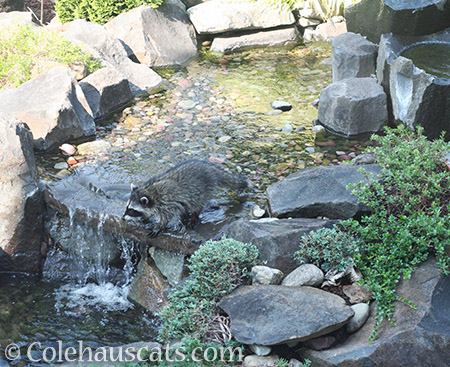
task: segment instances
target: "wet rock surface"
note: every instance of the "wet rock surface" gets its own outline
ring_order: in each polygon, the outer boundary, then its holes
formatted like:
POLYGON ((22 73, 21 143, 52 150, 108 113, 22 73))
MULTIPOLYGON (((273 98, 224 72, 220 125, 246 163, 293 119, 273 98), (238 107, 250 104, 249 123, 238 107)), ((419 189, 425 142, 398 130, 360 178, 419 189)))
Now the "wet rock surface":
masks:
MULTIPOLYGON (((363 176, 359 171, 359 167, 350 165, 336 167, 320 167, 312 168, 290 175, 285 179, 268 187, 267 192, 269 205, 272 215, 282 218, 291 217, 302 217, 306 218, 325 217, 333 219, 347 219, 365 210, 365 208, 351 192, 345 187, 349 184, 355 184, 363 180, 363 176)), ((381 171, 381 166, 373 164, 364 166, 365 170, 373 175, 374 180, 381 171)))
POLYGON ((273 345, 306 340, 329 333, 339 328, 349 320, 354 314, 350 307, 345 305, 345 301, 340 297, 312 287, 290 287, 267 285, 260 285, 256 286, 241 286, 230 295, 222 299, 219 305, 231 317, 231 332, 238 341, 247 344, 273 345))
POLYGON ((450 342, 450 318, 448 305, 450 292, 450 277, 443 275, 441 271, 437 266, 435 260, 431 258, 417 268, 412 274, 411 279, 401 281, 397 289, 398 296, 412 302, 418 309, 413 309, 404 303, 396 301, 394 318, 396 322, 395 328, 385 320, 381 327, 377 340, 369 343, 368 339, 373 329, 374 321, 374 309, 371 310, 371 315, 362 328, 356 333, 351 335, 345 343, 325 351, 308 351, 302 355, 312 361, 313 365, 320 367, 330 366, 349 367, 378 366, 405 367, 413 365, 422 366, 446 366, 450 357, 448 346, 450 342))

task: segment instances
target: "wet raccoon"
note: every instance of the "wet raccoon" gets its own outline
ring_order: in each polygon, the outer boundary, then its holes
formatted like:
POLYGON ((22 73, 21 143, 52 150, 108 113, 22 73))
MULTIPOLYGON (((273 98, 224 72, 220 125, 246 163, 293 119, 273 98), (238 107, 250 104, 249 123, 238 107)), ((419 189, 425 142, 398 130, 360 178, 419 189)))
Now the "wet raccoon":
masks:
POLYGON ((247 186, 247 181, 245 177, 227 172, 219 165, 207 161, 189 160, 174 167, 162 174, 152 178, 138 188, 131 184, 131 193, 123 219, 138 218, 148 225, 154 234, 165 229, 170 225, 199 217, 198 216, 215 193, 221 188, 230 188, 236 190, 244 190, 247 186))

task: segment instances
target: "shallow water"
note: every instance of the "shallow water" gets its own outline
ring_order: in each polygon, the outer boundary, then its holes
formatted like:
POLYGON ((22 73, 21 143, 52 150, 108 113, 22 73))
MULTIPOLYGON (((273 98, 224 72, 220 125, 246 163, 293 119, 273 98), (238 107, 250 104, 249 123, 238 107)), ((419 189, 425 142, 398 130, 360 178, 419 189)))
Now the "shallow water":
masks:
POLYGON ((411 59, 414 63, 414 65, 430 74, 434 75, 438 77, 450 80, 450 45, 446 44, 421 44, 409 48, 402 53, 402 56, 411 59))

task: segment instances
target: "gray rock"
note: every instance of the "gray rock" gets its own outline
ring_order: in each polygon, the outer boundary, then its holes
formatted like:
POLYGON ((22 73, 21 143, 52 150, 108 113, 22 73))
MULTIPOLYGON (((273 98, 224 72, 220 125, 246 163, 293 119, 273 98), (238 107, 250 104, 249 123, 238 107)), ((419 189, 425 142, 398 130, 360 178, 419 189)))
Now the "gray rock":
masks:
POLYGON ((376 65, 378 46, 374 44, 358 34, 348 32, 337 37, 332 40, 332 64, 333 82, 339 81, 345 79, 355 77, 369 77, 376 74, 376 65))
POLYGON ((284 111, 290 111, 292 108, 292 104, 289 103, 284 101, 275 101, 271 102, 271 107, 274 109, 284 111))
POLYGON ((118 39, 114 37, 101 25, 78 19, 66 24, 67 30, 60 34, 82 47, 86 51, 90 52, 95 58, 101 61, 104 66, 110 66, 118 70, 129 82, 131 91, 134 95, 146 92, 152 93, 161 90, 166 86, 166 82, 155 72, 145 65, 139 64, 132 61, 128 58, 128 54, 123 45, 118 39))
POLYGON ((182 280, 185 267, 185 255, 172 252, 156 248, 152 248, 151 255, 154 261, 156 266, 161 272, 166 279, 167 279, 171 286, 175 286, 182 280))
MULTIPOLYGON (((348 219, 359 213, 366 211, 367 209, 363 204, 359 203, 357 197, 350 192, 352 191, 345 188, 349 184, 355 184, 363 180, 363 176, 359 171, 359 167, 350 165, 343 165, 341 166, 317 167, 308 168, 290 175, 283 180, 270 185, 267 190, 268 201, 272 215, 279 218, 292 217, 315 218, 320 216, 335 219, 348 219)), ((382 171, 381 167, 377 165, 368 165, 363 168, 373 175, 373 180, 382 171)))
POLYGON ((43 204, 37 181, 37 172, 33 150, 33 140, 32 135, 25 125, 13 119, 7 119, 0 115, 0 197, 3 198, 0 207, 0 224, 2 228, 0 235, 0 271, 9 271, 36 272, 40 271, 41 257, 41 245, 43 238, 43 204))
POLYGON ((279 358, 278 356, 264 356, 250 355, 245 357, 243 363, 242 367, 276 367, 278 366, 279 358))
POLYGON ((66 141, 95 135, 95 126, 91 110, 81 88, 71 72, 63 66, 58 66, 46 72, 14 89, 8 89, 0 91, 0 109, 5 115, 14 117, 26 123, 32 132, 35 142, 35 148, 42 150, 50 150, 56 148, 66 141))
POLYGON ((160 313, 164 307, 167 301, 165 295, 165 294, 170 288, 168 283, 162 274, 156 266, 153 260, 149 258, 150 259, 140 261, 137 272, 131 283, 128 298, 132 301, 140 305, 153 313, 160 313))
POLYGON ((342 22, 336 23, 329 21, 321 24, 316 27, 315 30, 308 29, 310 28, 305 29, 304 39, 308 41, 330 41, 334 38, 342 34, 347 32, 346 22, 342 22), (311 31, 310 35, 308 36, 306 30, 311 31))
POLYGON ((187 10, 188 15, 196 30, 200 34, 212 34, 238 30, 257 29, 271 28, 286 25, 294 24, 295 19, 288 6, 283 4, 281 7, 276 7, 269 4, 257 4, 249 2, 227 2, 219 0, 213 0, 192 7, 187 10))
POLYGON ((191 109, 195 107, 197 103, 195 101, 191 100, 184 100, 178 103, 178 107, 179 107, 183 109, 187 110, 191 109))
POLYGON ((254 344, 249 346, 250 350, 258 356, 264 357, 269 355, 272 349, 273 348, 261 345, 254 344))
POLYGON ((355 314, 354 315, 346 325, 346 329, 348 333, 353 333, 360 329, 364 324, 369 316, 370 308, 369 310, 369 305, 365 303, 360 303, 351 306, 355 314))
POLYGON ((358 165, 372 164, 376 162, 376 157, 374 153, 363 153, 353 158, 351 161, 353 164, 358 165))
POLYGON ((438 78, 416 67, 411 60, 400 56, 391 63, 390 74, 390 91, 394 118, 397 123, 403 123, 411 130, 415 130, 418 125, 423 126, 425 135, 432 139, 439 138, 443 130, 447 133, 446 137, 450 138, 450 79, 438 78))
POLYGON ((303 264, 292 272, 286 276, 282 283, 283 286, 296 287, 302 286, 306 286, 319 287, 322 283, 324 279, 324 275, 321 269, 316 266, 312 264, 303 264))
POLYGON ((249 344, 274 345, 298 341, 303 341, 330 333, 345 324, 354 314, 353 310, 345 304, 344 300, 338 296, 312 287, 289 287, 270 285, 260 285, 256 286, 242 286, 220 301, 219 305, 231 318, 231 331, 234 337, 241 343, 249 344))
POLYGON ((78 152, 82 155, 91 154, 96 154, 107 153, 108 151, 111 147, 111 143, 108 142, 104 140, 97 140, 93 141, 80 144, 77 147, 78 152))
POLYGON ((153 67, 161 67, 184 66, 197 55, 197 44, 195 31, 186 14, 184 5, 178 0, 165 1, 158 9, 150 6, 141 6, 125 13, 121 14, 105 24, 105 28, 124 43, 127 49, 129 54, 133 54, 141 63, 153 67))
POLYGON ((294 129, 292 125, 291 124, 287 124, 280 130, 283 132, 287 133, 291 133, 294 129))
MULTIPOLYGON (((30 12, 17 11, 3 12, 0 10, 0 28, 3 29, 19 24, 26 25, 35 25, 32 20, 32 13, 30 12)), ((23 10, 23 7, 18 10, 23 10)), ((0 8, 1 9, 1 3, 0 8)), ((22 3, 23 5, 23 0, 22 3)))
POLYGON ((109 115, 122 107, 132 99, 132 93, 127 79, 125 79, 123 75, 113 67, 106 67, 97 71, 85 78, 79 83, 91 108, 93 115, 95 119, 100 119, 109 115))
POLYGON ((363 0, 357 3, 348 5, 345 9, 344 15, 347 21, 349 31, 361 34, 373 42, 378 43, 382 34, 391 33, 401 35, 424 35, 433 33, 449 27, 450 11, 450 3, 446 0, 410 0, 406 1, 398 0, 363 0))
POLYGON ((325 351, 306 351, 301 354, 311 360, 313 366, 324 367, 352 367, 375 366, 403 367, 416 366, 447 366, 450 359, 450 351, 448 347, 450 343, 450 310, 448 306, 450 293, 450 277, 442 274, 434 259, 430 259, 415 270, 409 280, 402 280, 397 287, 397 295, 412 302, 418 309, 414 309, 402 302, 395 302, 394 320, 397 322, 395 327, 385 320, 382 325, 377 340, 370 342, 368 340, 374 325, 374 311, 372 306, 371 316, 359 331, 351 335, 344 343, 325 351))
POLYGON ((283 113, 283 111, 279 110, 270 110, 267 114, 270 116, 274 116, 279 115, 283 113))
POLYGON ((322 125, 334 133, 347 137, 355 136, 360 134, 376 132, 382 128, 388 121, 387 97, 382 87, 372 78, 351 78, 336 82, 331 84, 323 90, 320 96, 318 119, 322 125))
POLYGON ((293 28, 287 28, 272 30, 261 31, 254 33, 225 37, 215 37, 211 46, 211 51, 225 53, 247 48, 258 47, 281 46, 285 46, 293 44, 298 41, 299 34, 296 28, 292 27, 293 28))
POLYGON ((232 223, 224 229, 224 233, 228 238, 232 238, 245 243, 251 243, 258 247, 259 253, 259 259, 266 265, 280 270, 286 274, 297 268, 298 264, 293 258, 293 254, 298 250, 299 242, 299 238, 307 234, 311 231, 315 231, 326 226, 331 227, 333 223, 325 220, 297 218, 299 219, 285 219, 279 220, 271 218, 272 219, 249 220, 251 221, 241 219, 232 223))
POLYGON ((258 265, 251 268, 252 282, 253 285, 259 284, 268 285, 276 285, 280 284, 282 280, 284 275, 282 271, 265 266, 258 265))
POLYGON ((56 163, 54 166, 55 169, 60 170, 66 169, 68 168, 68 164, 65 162, 58 162, 60 163, 56 163))
POLYGON ((306 147, 305 150, 306 152, 311 154, 315 153, 315 149, 312 147, 306 147))

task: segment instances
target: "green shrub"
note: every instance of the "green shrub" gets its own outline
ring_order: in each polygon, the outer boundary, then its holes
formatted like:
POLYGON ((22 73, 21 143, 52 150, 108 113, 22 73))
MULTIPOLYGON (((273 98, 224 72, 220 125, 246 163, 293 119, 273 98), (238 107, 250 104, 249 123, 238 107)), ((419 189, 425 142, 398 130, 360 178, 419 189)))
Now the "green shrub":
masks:
POLYGON ((0 39, 0 89, 7 87, 16 87, 30 79, 32 75, 32 71, 36 74, 47 70, 54 66, 58 63, 66 65, 78 61, 85 63, 89 73, 101 68, 101 64, 91 56, 65 38, 57 34, 49 32, 45 30, 25 25, 17 25, 10 28, 3 30, 0 39))
POLYGON ((208 241, 190 258, 188 266, 191 272, 190 277, 181 285, 176 288, 169 296, 168 304, 163 311, 161 317, 163 322, 159 340, 166 342, 188 336, 202 341, 209 340, 215 323, 222 321, 215 317, 219 314, 218 303, 221 298, 228 294, 241 284, 248 275, 251 267, 257 263, 258 251, 254 245, 246 244, 230 239, 224 238, 219 241, 208 241))
POLYGON ((449 274, 450 257, 444 252, 450 245, 450 170, 443 162, 443 156, 450 151, 450 144, 444 142, 442 138, 433 142, 428 141, 422 134, 423 129, 419 128, 417 133, 410 132, 403 126, 396 129, 386 129, 386 136, 372 136, 379 146, 374 149, 378 162, 384 169, 379 181, 368 180, 352 187, 353 191, 371 210, 371 214, 363 217, 361 221, 349 220, 344 223, 348 230, 361 238, 360 253, 355 256, 356 267, 361 271, 377 302, 376 306, 375 329, 370 339, 375 338, 382 320, 386 318, 396 325, 392 319, 394 310, 393 301, 400 300, 394 290, 402 276, 407 279, 416 266, 426 260, 431 253, 436 255, 438 263, 445 273, 449 274))
POLYGON ((329 271, 330 269, 335 268, 340 271, 344 271, 350 266, 354 265, 353 257, 358 251, 359 241, 336 226, 332 229, 324 228, 314 232, 311 232, 307 235, 303 236, 300 245, 300 249, 295 254, 294 258, 302 263, 312 263, 319 267, 325 272, 329 271))
POLYGON ((101 24, 104 24, 116 16, 120 14, 142 5, 148 5, 155 8, 159 6, 163 3, 163 0, 57 0, 55 6, 58 17, 62 23, 68 22, 77 19, 84 19, 101 24))

